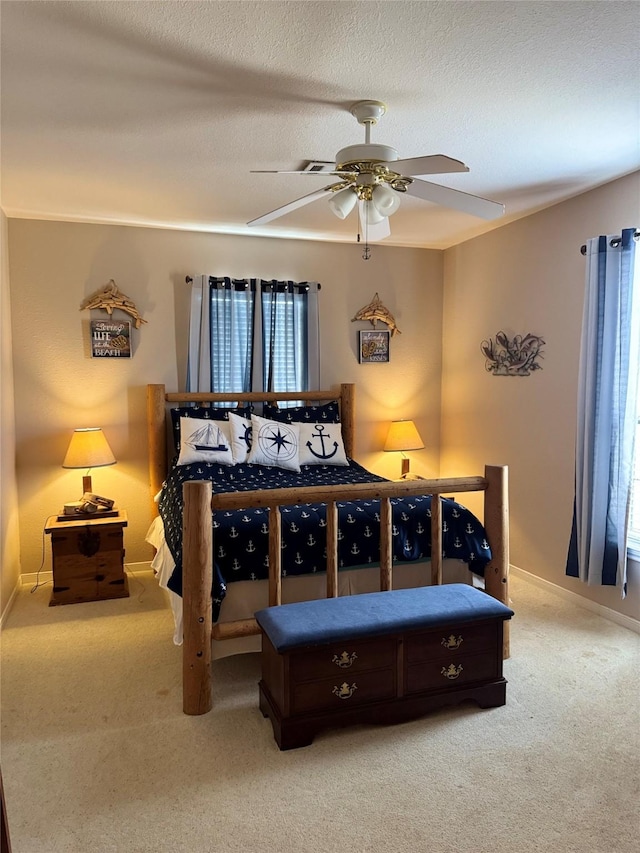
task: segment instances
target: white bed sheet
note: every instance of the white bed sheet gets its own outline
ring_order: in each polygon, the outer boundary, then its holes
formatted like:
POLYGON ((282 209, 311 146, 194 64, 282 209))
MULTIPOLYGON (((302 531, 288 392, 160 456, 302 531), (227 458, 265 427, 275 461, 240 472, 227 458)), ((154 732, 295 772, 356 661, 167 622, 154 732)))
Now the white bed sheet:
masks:
MULTIPOLYGON (((173 558, 165 539, 163 523, 161 517, 155 517, 144 539, 156 549, 156 554, 151 564, 159 584, 167 593, 173 614, 175 626, 173 640, 176 645, 182 645, 183 631, 182 598, 169 590, 167 584, 175 566, 173 558)), ((256 611, 268 605, 268 580, 258 581, 240 581, 229 584, 220 612, 220 622, 251 618, 256 611)), ((302 576, 283 578, 282 587, 282 602, 287 603, 326 597, 326 574, 315 574, 302 576)), ((342 570, 338 576, 339 596, 379 591, 379 568, 369 568, 342 570)), ((431 585, 430 562, 394 563, 393 574, 393 588, 407 588, 431 585)), ((261 635, 242 638, 213 641, 213 658, 218 659, 235 654, 261 651, 261 635)), ((464 562, 446 558, 443 562, 443 583, 466 583, 482 587, 482 579, 472 574, 464 562)))

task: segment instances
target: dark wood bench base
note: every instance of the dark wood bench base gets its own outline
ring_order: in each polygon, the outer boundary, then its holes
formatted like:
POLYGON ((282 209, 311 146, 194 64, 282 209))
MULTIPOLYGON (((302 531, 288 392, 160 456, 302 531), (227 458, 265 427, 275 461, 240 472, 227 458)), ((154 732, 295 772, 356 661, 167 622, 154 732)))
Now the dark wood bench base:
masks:
POLYGON ((281 750, 294 749, 310 745, 316 734, 324 729, 359 724, 387 725, 396 724, 418 718, 433 710, 471 700, 475 701, 480 708, 500 707, 506 703, 506 680, 502 678, 496 682, 454 691, 447 690, 419 697, 407 697, 341 711, 310 715, 300 718, 283 718, 262 680, 259 685, 259 705, 263 716, 271 720, 275 740, 281 750))
POLYGON ((506 682, 502 674, 503 624, 514 612, 485 593, 463 584, 384 592, 286 605, 257 612, 256 617, 262 629, 262 676, 259 687, 260 709, 271 721, 276 742, 282 750, 308 745, 320 729, 355 724, 392 724, 415 718, 437 708, 473 699, 482 708, 501 706, 506 702, 506 682))

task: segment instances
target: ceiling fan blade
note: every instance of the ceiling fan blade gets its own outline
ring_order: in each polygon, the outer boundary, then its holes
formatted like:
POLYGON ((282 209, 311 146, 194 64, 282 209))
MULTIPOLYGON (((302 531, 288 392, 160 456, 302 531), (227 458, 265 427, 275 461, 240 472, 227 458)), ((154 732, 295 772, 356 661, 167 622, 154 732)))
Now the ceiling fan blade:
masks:
POLYGON ((280 217, 290 212, 326 196, 326 193, 339 184, 331 184, 295 200, 287 204, 265 214, 247 223, 248 226, 264 224, 272 220, 280 217))
POLYGON ((427 156, 406 159, 391 162, 390 166, 393 171, 408 176, 414 176, 445 173, 464 172, 468 172, 469 168, 461 161, 442 155, 431 155, 427 156))
POLYGON ((391 232, 390 228, 389 217, 385 217, 382 222, 371 225, 368 226, 368 238, 369 242, 378 242, 390 236, 391 232))
POLYGON ((302 175, 321 176, 325 178, 334 176, 339 177, 351 176, 355 174, 353 171, 345 170, 320 171, 300 170, 250 170, 250 174, 279 174, 302 175))
POLYGON ((505 214, 505 208, 503 204, 426 181, 414 179, 406 190, 408 194, 439 205, 457 210, 489 220, 495 219, 505 214))
POLYGON ((318 175, 326 175, 337 174, 335 171, 322 171, 300 170, 250 170, 250 174, 285 174, 318 175))
POLYGON ((365 242, 377 242, 382 240, 389 236, 391 232, 390 230, 389 217, 383 218, 380 222, 374 223, 366 223, 365 201, 358 201, 358 209, 362 238, 366 238, 365 242))

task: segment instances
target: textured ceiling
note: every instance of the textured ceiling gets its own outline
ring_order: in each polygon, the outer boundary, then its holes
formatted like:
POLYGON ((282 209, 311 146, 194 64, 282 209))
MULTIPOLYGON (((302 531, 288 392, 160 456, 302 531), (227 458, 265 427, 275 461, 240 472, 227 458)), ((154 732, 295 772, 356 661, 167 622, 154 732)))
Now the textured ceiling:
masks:
POLYGON ((492 223, 405 196, 393 219, 389 244, 443 248, 640 168, 640 2, 601 2, 428 2, 189 2, 182 0, 151 2, 19 2, 1 2, 1 105, 2 207, 8 216, 164 226, 221 232, 353 241, 358 227, 355 213, 341 223, 320 200, 257 229, 248 229, 245 222, 331 182, 316 176, 251 174, 252 169, 299 169, 306 160, 333 161, 339 148, 364 141, 364 133, 347 108, 362 98, 384 100, 389 110, 372 132, 372 141, 394 146, 402 158, 441 153, 466 162, 470 173, 433 176, 434 182, 505 203, 506 218, 492 223))

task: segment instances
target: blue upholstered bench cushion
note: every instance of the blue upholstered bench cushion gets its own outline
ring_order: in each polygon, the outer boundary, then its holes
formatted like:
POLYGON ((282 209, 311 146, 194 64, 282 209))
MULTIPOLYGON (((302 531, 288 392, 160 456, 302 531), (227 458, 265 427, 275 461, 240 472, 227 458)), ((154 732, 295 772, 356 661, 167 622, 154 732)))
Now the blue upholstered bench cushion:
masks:
POLYGON ((484 592, 466 584, 445 584, 445 585, 396 590, 293 603, 264 609, 255 614, 256 620, 275 648, 281 653, 299 647, 319 645, 336 641, 430 628, 452 623, 468 622, 493 618, 509 619, 513 614, 512 610, 484 592))

